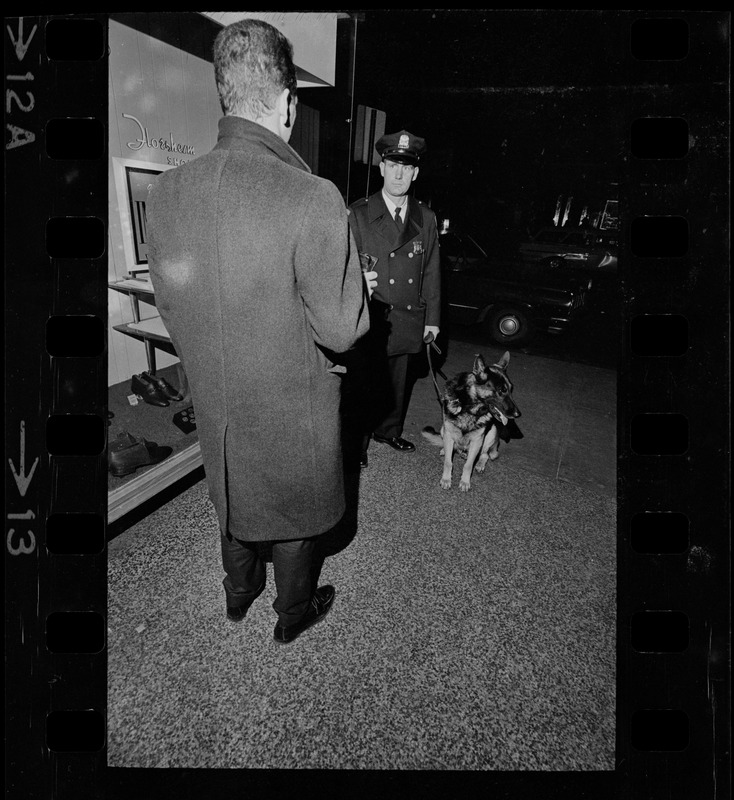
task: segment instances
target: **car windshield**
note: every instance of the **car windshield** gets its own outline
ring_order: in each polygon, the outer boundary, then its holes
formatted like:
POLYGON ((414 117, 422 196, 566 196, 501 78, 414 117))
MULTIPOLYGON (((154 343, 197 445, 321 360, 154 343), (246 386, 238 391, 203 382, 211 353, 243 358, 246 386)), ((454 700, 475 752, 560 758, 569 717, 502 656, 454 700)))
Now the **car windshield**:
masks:
POLYGON ((543 244, 566 248, 613 248, 617 246, 617 237, 609 234, 601 234, 595 231, 562 228, 540 230, 527 244, 543 244))
POLYGON ((562 230, 550 230, 548 231, 542 231, 534 237, 535 242, 548 243, 557 243, 565 238, 566 232, 562 230))
POLYGON ((487 255, 480 245, 469 235, 464 233, 448 232, 440 236, 439 243, 442 256, 451 264, 452 268, 460 268, 472 265, 478 261, 487 259, 487 255))

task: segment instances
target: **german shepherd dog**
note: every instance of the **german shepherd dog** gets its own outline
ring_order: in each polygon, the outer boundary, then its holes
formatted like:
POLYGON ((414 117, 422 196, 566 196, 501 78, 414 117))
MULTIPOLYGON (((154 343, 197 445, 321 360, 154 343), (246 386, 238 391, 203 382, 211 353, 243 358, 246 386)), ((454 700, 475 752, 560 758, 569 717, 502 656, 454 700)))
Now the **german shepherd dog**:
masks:
POLYGON ((499 439, 519 438, 523 435, 516 428, 514 419, 521 415, 512 398, 513 386, 505 372, 511 355, 506 351, 498 363, 488 367, 482 355, 476 354, 472 371, 459 373, 446 383, 442 400, 443 422, 440 434, 431 427, 424 428, 421 434, 433 444, 443 446, 444 463, 440 484, 443 489, 451 489, 453 451, 466 453, 466 463, 463 469, 459 486, 461 491, 466 492, 471 488, 471 477, 475 462, 477 472, 483 472, 488 460, 498 459, 499 439), (510 421, 517 432, 514 436, 507 431, 510 421))

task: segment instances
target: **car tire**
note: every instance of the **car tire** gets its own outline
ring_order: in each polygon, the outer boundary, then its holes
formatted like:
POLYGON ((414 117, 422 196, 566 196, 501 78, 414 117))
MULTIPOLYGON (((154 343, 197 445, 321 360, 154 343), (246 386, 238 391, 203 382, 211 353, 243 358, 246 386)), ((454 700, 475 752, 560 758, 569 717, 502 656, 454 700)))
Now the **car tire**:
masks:
POLYGON ((526 342, 532 335, 533 331, 532 326, 525 312, 515 308, 504 307, 491 312, 488 319, 489 333, 494 341, 501 344, 526 342))

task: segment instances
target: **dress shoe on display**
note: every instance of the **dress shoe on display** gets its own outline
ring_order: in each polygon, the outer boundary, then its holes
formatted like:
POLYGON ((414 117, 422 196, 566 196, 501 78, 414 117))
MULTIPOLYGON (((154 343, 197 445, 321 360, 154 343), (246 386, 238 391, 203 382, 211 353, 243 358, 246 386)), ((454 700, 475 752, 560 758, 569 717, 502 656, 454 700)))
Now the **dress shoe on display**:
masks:
POLYGON ((108 467, 111 474, 117 478, 132 473, 140 467, 159 463, 172 454, 172 448, 168 446, 159 446, 154 442, 150 442, 141 437, 137 437, 127 432, 120 432, 117 438, 109 442, 108 453, 108 467))
POLYGON ((325 617, 332 605, 335 595, 335 587, 326 585, 317 589, 313 596, 307 611, 301 621, 293 625, 287 626, 276 624, 274 631, 274 640, 280 644, 290 643, 302 633, 325 617))
POLYGON ((264 590, 266 584, 265 581, 253 597, 243 605, 239 606, 227 606, 227 618, 233 622, 241 622, 246 617, 247 613, 254 602, 264 590))
POLYGON ((170 403, 166 396, 162 393, 158 387, 144 372, 140 375, 133 375, 131 382, 131 391, 149 404, 160 407, 168 407, 170 403))
POLYGON ((156 375, 152 375, 147 372, 141 373, 141 378, 151 382, 156 386, 161 394, 167 399, 175 401, 179 401, 183 399, 183 395, 175 389, 163 378, 156 375))
POLYGON ((400 437, 382 437, 375 434, 373 437, 376 442, 388 444, 392 448, 400 452, 411 452, 415 450, 415 445, 411 442, 400 437))

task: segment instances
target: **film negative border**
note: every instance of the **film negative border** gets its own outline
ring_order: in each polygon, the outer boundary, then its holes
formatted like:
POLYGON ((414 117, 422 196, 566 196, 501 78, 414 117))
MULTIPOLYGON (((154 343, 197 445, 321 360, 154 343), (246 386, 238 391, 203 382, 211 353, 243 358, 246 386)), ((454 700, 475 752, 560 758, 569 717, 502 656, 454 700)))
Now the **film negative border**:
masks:
POLYGON ((725 29, 722 16, 659 11, 631 22, 631 87, 651 86, 650 91, 631 91, 629 158, 622 202, 628 258, 624 271, 627 364, 620 377, 619 451, 621 460, 619 539, 619 685, 618 752, 620 769, 629 775, 630 797, 714 797, 726 792, 728 740, 726 722, 729 638, 727 558, 728 472, 725 438, 728 408, 727 328, 728 322, 726 230, 728 193, 724 102, 728 91, 723 49, 709 62, 710 72, 691 66, 725 29))
MULTIPOLYGON (((620 261, 625 303, 625 356, 619 379, 619 439, 618 764, 612 774, 480 776, 472 785, 505 789, 515 797, 680 798, 726 795, 729 759, 728 491, 728 205, 728 12, 659 12, 605 12, 630 31, 630 49, 654 42, 657 52, 629 54, 629 128, 620 200, 626 251, 620 261), (681 250, 680 221, 685 220, 685 247, 681 250), (678 47, 684 30, 685 53, 678 47)), ((5 17, 6 147, 6 370, 9 401, 6 408, 6 633, 8 798, 86 798, 144 796, 219 796, 241 784, 241 774, 213 775, 213 771, 108 770, 105 765, 106 652, 104 616, 106 605, 104 519, 107 501, 104 417, 106 396, 104 321, 106 313, 106 236, 99 248, 99 222, 107 219, 106 116, 107 112, 106 15, 86 14, 72 17, 5 17), (69 240, 67 224, 85 232, 69 240)), ((413 785, 458 786, 456 777, 410 775, 413 785)), ((248 776, 248 788, 271 789, 276 776, 248 776)), ((346 791, 351 777, 330 776, 346 791)), ((395 775, 385 775, 382 786, 391 786, 395 775)))
POLYGON ((7 406, 5 411, 8 464, 6 483, 6 720, 11 733, 6 739, 7 794, 19 797, 97 798, 104 764, 106 684, 104 519, 106 504, 105 432, 106 382, 106 230, 107 208, 106 113, 107 70, 105 16, 92 14, 77 18, 46 16, 4 18, 6 111, 5 165, 6 185, 5 237, 7 406))

